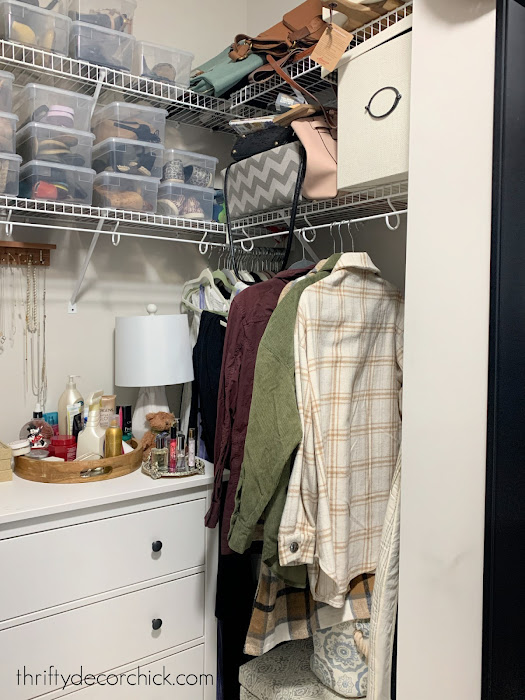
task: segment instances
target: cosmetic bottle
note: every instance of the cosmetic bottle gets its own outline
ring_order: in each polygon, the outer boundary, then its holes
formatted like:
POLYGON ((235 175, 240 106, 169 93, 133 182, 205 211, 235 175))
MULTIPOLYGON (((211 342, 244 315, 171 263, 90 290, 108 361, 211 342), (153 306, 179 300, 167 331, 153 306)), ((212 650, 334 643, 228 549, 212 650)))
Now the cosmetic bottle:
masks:
POLYGON ((168 459, 168 448, 164 446, 165 444, 165 437, 160 433, 156 438, 156 446, 151 451, 151 464, 152 468, 156 468, 160 473, 167 473, 169 468, 168 459))
POLYGON ((104 452, 105 430, 100 427, 100 398, 103 392, 95 392, 92 397, 93 404, 91 403, 86 426, 78 435, 77 450, 77 459, 88 453, 94 453, 103 456, 104 452))
POLYGON ((119 416, 114 414, 109 426, 105 432, 105 443, 104 454, 106 458, 111 457, 116 457, 122 455, 122 431, 119 425, 119 416))
POLYGON ((175 425, 171 427, 171 436, 169 446, 169 473, 177 473, 177 463, 178 459, 177 450, 177 429, 175 425))
POLYGON ((186 458, 185 441, 185 435, 180 431, 177 436, 177 462, 176 473, 187 473, 188 469, 186 458))
POLYGON ((43 420, 43 413, 39 403, 37 403, 33 412, 33 418, 22 426, 19 435, 19 439, 27 439, 30 444, 31 450, 40 450, 47 449, 51 443, 54 434, 53 429, 47 422, 43 420))
POLYGON ((100 425, 106 430, 110 425, 116 412, 116 395, 102 395, 101 400, 100 425))
POLYGON ((43 414, 43 419, 52 427, 54 435, 59 435, 58 412, 51 412, 43 414))
POLYGON ((195 432, 195 428, 190 428, 188 434, 188 443, 187 447, 188 451, 188 470, 191 470, 195 468, 196 460, 195 462, 196 453, 195 432))
POLYGON ((80 413, 82 415, 84 403, 83 399, 76 387, 75 378, 80 375, 69 375, 68 382, 65 390, 59 399, 58 408, 59 434, 64 435, 73 435, 73 424, 74 416, 80 413))

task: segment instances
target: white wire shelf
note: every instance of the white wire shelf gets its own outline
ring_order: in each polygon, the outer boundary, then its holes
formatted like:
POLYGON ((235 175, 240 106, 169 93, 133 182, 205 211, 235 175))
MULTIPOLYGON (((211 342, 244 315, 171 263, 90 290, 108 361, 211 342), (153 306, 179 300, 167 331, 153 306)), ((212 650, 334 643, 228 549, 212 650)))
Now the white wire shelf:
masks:
MULTIPOLYGON (((195 243, 208 243, 212 246, 226 243, 226 225, 215 222, 164 216, 157 214, 87 206, 63 202, 50 202, 2 195, 0 199, 0 227, 4 226, 9 234, 16 225, 72 231, 94 232, 104 226, 117 235, 195 243)), ((356 218, 362 219, 408 208, 408 181, 403 181, 357 192, 344 194, 335 199, 299 204, 296 221, 296 229, 328 225, 356 218)), ((276 237, 286 229, 290 214, 290 207, 257 214, 232 222, 232 231, 235 241, 240 243, 247 235, 264 234, 271 230, 276 237)))
POLYGON ((119 93, 124 100, 130 102, 146 102, 152 106, 168 109, 169 118, 178 122, 208 129, 233 133, 228 123, 233 116, 252 117, 261 116, 263 112, 253 107, 246 106, 232 114, 230 101, 211 96, 203 95, 190 90, 147 78, 135 76, 129 73, 54 54, 50 52, 0 39, 0 68, 14 73, 16 84, 22 86, 33 81, 90 95, 94 94, 98 84, 101 84, 100 103, 106 103, 116 99, 115 93, 119 93))
MULTIPOLYGON (((269 109, 271 104, 275 102, 278 93, 294 94, 292 88, 278 76, 276 75, 269 80, 262 83, 251 84, 232 94, 230 99, 234 110, 250 102, 256 108, 269 109)), ((290 77, 303 87, 315 94, 337 85, 337 76, 336 71, 323 78, 320 66, 308 57, 286 68, 290 77)), ((348 48, 352 49, 391 26, 412 14, 413 0, 408 0, 402 6, 354 31, 352 40, 348 48)))
POLYGON ((0 196, 0 227, 11 224, 16 225, 22 223, 36 227, 58 228, 68 230, 81 230, 92 231, 102 222, 112 228, 118 225, 118 231, 124 234, 125 231, 151 231, 150 237, 156 232, 162 232, 166 238, 183 233, 195 236, 195 242, 199 242, 204 236, 218 237, 224 242, 226 235, 226 227, 222 224, 211 221, 205 221, 163 216, 158 214, 94 207, 68 203, 53 202, 5 196, 0 196), (58 226, 50 226, 49 220, 54 220, 58 226))
MULTIPOLYGON (((304 203, 299 205, 296 218, 296 229, 321 225, 335 224, 339 221, 357 218, 363 218, 391 212, 393 207, 398 210, 406 209, 408 204, 408 180, 350 193, 345 193, 335 199, 304 203)), ((232 222, 233 231, 245 231, 253 228, 257 232, 273 227, 285 228, 290 217, 291 211, 288 207, 249 216, 232 222)))

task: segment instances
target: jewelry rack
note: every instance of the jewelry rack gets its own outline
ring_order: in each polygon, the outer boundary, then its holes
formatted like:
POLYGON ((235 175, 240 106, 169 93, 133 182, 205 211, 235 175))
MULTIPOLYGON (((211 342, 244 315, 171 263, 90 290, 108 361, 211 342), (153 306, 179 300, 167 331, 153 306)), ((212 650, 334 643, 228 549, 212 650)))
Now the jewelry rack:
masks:
POLYGON ((34 265, 50 267, 51 251, 57 249, 55 244, 30 243, 0 240, 0 265, 26 265, 30 263, 34 265))

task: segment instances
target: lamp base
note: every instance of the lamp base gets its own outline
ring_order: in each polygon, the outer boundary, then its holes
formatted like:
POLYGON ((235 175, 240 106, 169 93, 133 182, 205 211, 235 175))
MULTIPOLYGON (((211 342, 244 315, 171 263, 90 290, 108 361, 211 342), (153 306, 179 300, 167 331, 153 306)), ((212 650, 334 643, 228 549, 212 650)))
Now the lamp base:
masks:
POLYGON ((156 386, 154 387, 144 387, 140 388, 135 408, 132 419, 132 430, 134 438, 140 441, 145 434, 149 429, 149 424, 145 416, 150 413, 154 413, 162 411, 169 412, 169 407, 167 399, 166 391, 164 386, 156 386))

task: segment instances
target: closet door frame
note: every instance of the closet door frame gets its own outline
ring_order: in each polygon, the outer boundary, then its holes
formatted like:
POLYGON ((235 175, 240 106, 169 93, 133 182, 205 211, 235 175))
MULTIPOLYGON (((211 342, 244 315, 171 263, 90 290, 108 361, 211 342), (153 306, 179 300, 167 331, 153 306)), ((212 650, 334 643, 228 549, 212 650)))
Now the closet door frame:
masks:
POLYGON ((525 0, 498 0, 497 9, 492 240, 489 375, 484 585, 482 700, 517 700, 525 695, 525 645, 522 626, 525 615, 523 596, 523 573, 525 569, 525 254, 525 52, 525 0))

